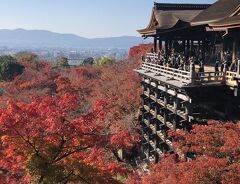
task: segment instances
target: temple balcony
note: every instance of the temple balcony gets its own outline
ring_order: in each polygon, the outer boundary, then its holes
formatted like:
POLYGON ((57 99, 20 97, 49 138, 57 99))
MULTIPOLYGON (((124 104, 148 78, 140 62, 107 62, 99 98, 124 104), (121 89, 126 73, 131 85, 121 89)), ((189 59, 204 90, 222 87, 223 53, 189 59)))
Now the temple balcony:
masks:
MULTIPOLYGON (((182 88, 183 87, 197 86, 220 85, 226 85, 232 88, 237 88, 238 85, 238 81, 240 78, 239 72, 230 72, 232 71, 218 72, 213 71, 212 72, 213 68, 207 67, 205 65, 205 72, 201 72, 192 64, 188 65, 188 70, 177 69, 161 65, 161 62, 159 58, 158 54, 152 53, 147 53, 143 60, 142 60, 140 68, 136 70, 139 74, 145 75, 156 80, 161 81, 167 84, 182 88)), ((149 95, 149 93, 145 95, 149 95)), ((151 83, 150 80, 149 83, 151 83)))

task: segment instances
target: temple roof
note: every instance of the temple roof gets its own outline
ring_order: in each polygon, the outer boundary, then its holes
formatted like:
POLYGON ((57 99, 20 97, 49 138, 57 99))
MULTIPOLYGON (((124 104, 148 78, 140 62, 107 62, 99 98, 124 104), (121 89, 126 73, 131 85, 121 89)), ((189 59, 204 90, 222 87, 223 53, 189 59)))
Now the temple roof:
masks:
POLYGON ((211 5, 205 4, 171 4, 155 3, 154 6, 152 13, 151 19, 149 25, 144 29, 138 30, 138 32, 144 36, 149 36, 154 35, 160 32, 164 32, 171 31, 175 29, 183 29, 191 26, 190 23, 203 9, 205 9, 211 5))
POLYGON ((211 6, 202 12, 192 20, 191 25, 204 25, 209 24, 213 22, 220 21, 223 19, 225 19, 239 12, 240 8, 240 0, 219 0, 211 6))
POLYGON ((240 27, 240 15, 235 15, 237 16, 228 17, 219 21, 215 22, 209 24, 210 27, 212 27, 219 28, 217 27, 226 28, 235 28, 240 27))
POLYGON ((158 22, 158 29, 168 29, 172 28, 180 21, 184 22, 189 23, 193 20, 193 18, 197 16, 202 10, 178 10, 168 11, 156 10, 155 12, 155 16, 158 22))
POLYGON ((207 4, 173 4, 155 3, 153 8, 152 13, 151 19, 149 25, 145 28, 137 31, 144 36, 154 36, 157 34, 162 36, 166 33, 177 31, 185 31, 186 29, 196 27, 200 29, 200 27, 205 27, 206 30, 219 30, 240 27, 240 0, 218 0, 217 2, 211 5, 207 4))
POLYGON ((155 1, 154 6, 156 10, 202 10, 207 8, 211 5, 209 4, 181 4, 165 3, 156 3, 155 1))

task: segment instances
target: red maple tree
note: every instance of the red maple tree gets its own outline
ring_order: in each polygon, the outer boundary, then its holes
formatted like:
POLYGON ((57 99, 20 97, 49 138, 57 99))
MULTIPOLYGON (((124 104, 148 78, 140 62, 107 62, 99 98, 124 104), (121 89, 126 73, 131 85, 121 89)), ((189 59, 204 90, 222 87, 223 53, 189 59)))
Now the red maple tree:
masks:
POLYGON ((116 132, 105 131, 108 129, 105 119, 106 112, 104 107, 105 101, 97 101, 93 108, 93 111, 86 114, 79 115, 78 110, 81 102, 79 97, 67 93, 61 96, 34 98, 31 103, 13 101, 9 100, 6 108, 0 110, 1 157, 0 162, 1 178, 5 178, 7 183, 36 181, 40 183, 43 182, 66 182, 79 180, 91 182, 116 182, 113 178, 116 174, 126 174, 127 169, 122 165, 116 162, 115 158, 111 156, 112 148, 131 144, 129 139, 126 140, 126 144, 115 140, 116 132), (93 173, 95 177, 92 177, 93 173))
POLYGON ((103 67, 95 68, 89 67, 77 69, 72 69, 56 70, 45 64, 40 71, 34 68, 31 63, 26 63, 26 69, 24 73, 13 81, 4 86, 5 91, 1 99, 0 122, 0 135, 1 139, 0 152, 0 178, 3 183, 8 183, 49 182, 56 183, 77 182, 81 181, 93 183, 97 182, 102 183, 114 183, 118 182, 118 176, 128 176, 131 172, 123 159, 119 157, 118 152, 120 149, 128 153, 139 140, 139 136, 131 129, 134 116, 128 114, 134 114, 138 106, 138 95, 135 90, 138 85, 138 79, 133 70, 133 66, 127 67, 128 63, 119 64, 109 67, 103 67), (125 71, 127 75, 122 75, 125 71), (102 86, 105 82, 107 86, 102 86), (118 90, 123 91, 120 94, 118 90))
POLYGON ((159 183, 168 184, 191 184, 214 183, 228 183, 235 184, 239 183, 240 177, 240 127, 240 123, 228 123, 211 121, 206 125, 195 125, 190 133, 183 132, 178 132, 172 133, 172 136, 175 140, 175 148, 183 150, 188 157, 188 161, 182 160, 174 154, 166 157, 158 164, 152 166, 150 170, 150 174, 148 175, 138 177, 138 180, 130 180, 129 183, 138 183, 155 184, 159 183))

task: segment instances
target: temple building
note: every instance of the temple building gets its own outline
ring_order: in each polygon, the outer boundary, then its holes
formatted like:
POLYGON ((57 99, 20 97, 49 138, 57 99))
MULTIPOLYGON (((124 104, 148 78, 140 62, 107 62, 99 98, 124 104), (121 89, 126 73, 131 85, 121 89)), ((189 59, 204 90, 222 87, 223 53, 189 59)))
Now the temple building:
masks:
POLYGON ((142 127, 142 134, 144 139, 141 145, 143 156, 147 161, 154 162, 158 162, 165 153, 174 152, 186 158, 188 155, 183 155, 174 149, 173 144, 174 141, 168 135, 170 131, 177 131, 181 129, 187 131, 191 130, 192 125, 198 123, 205 124, 210 119, 235 121, 240 119, 239 108, 240 102, 239 91, 240 69, 240 0, 220 0, 213 4, 171 4, 155 3, 152 12, 149 25, 145 29, 137 30, 144 38, 153 37, 154 41, 154 45, 151 51, 142 57, 142 62, 140 67, 136 70, 142 78, 141 110, 140 123, 142 127))

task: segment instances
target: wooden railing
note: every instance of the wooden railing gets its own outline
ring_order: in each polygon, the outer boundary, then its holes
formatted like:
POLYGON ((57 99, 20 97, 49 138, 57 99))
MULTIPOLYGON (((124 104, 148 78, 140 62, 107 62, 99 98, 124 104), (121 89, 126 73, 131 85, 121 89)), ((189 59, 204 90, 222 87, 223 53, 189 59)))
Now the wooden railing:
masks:
POLYGON ((195 76, 195 78, 197 83, 215 83, 213 82, 220 83, 224 83, 225 81, 225 72, 203 72, 199 73, 195 73, 196 78, 195 76))
POLYGON ((236 87, 238 85, 237 82, 236 77, 238 77, 237 73, 235 72, 227 71, 226 74, 225 78, 226 76, 226 85, 233 87, 236 87))
POLYGON ((161 76, 161 75, 165 76, 169 78, 172 78, 176 80, 180 80, 184 82, 189 82, 190 78, 190 72, 185 71, 172 68, 168 67, 161 66, 161 65, 148 62, 142 62, 142 66, 141 67, 146 70, 151 72, 156 73, 156 74, 161 76))
POLYGON ((156 53, 148 53, 147 52, 146 57, 150 58, 154 58, 154 59, 158 58, 158 54, 156 53))
POLYGON ((179 81, 188 85, 201 84, 210 84, 208 83, 215 84, 225 84, 232 87, 237 86, 237 81, 235 80, 237 76, 237 72, 229 72, 231 71, 223 72, 196 72, 193 67, 194 66, 190 65, 190 71, 187 71, 173 68, 160 65, 159 63, 161 62, 159 57, 158 54, 152 53, 147 53, 145 57, 141 64, 141 69, 143 69, 147 72, 151 72, 155 74, 157 75, 155 76, 163 76, 168 78, 171 79, 179 81))

